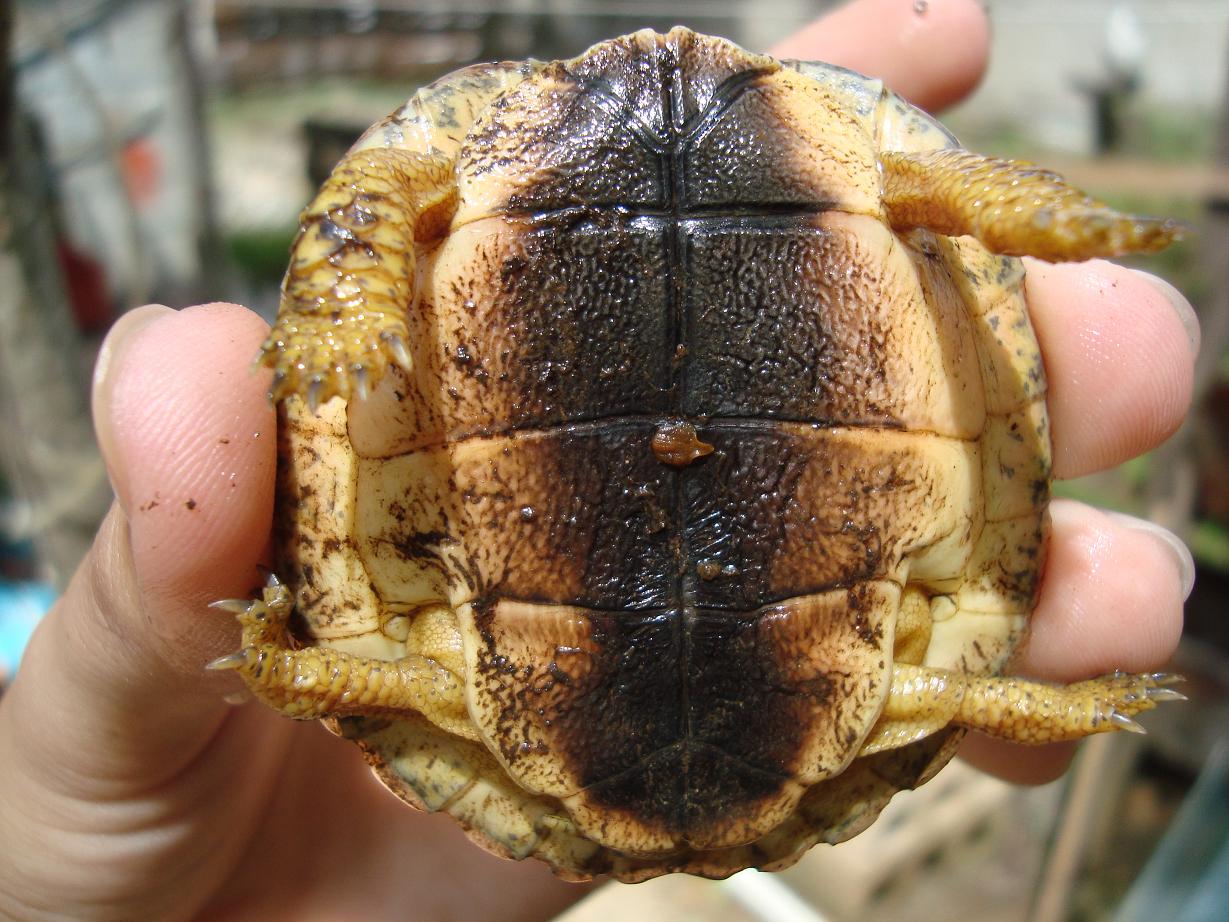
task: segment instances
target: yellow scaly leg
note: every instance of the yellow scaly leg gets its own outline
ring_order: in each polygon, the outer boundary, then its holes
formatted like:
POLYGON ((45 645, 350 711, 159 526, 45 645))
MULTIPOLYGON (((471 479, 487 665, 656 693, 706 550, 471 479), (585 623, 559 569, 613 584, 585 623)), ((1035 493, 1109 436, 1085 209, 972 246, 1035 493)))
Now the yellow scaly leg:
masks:
POLYGON ((411 711, 424 714, 446 730, 468 738, 477 737, 464 706, 464 686, 456 674, 431 657, 413 653, 394 661, 362 657, 321 646, 293 649, 286 625, 294 604, 290 591, 273 576, 258 600, 222 600, 212 606, 235 613, 242 627, 242 649, 209 663, 208 670, 237 670, 257 698, 287 716, 298 719, 317 719, 322 717, 411 711))
POLYGON ((905 664, 895 664, 890 691, 882 715, 860 753, 864 755, 905 745, 951 724, 978 730, 994 737, 1019 743, 1038 744, 1078 739, 1092 734, 1116 730, 1143 732, 1143 728, 1130 718, 1167 700, 1185 700, 1185 696, 1167 686, 1182 680, 1178 676, 1161 673, 1141 674, 1117 673, 1067 685, 1056 685, 1015 677, 979 676, 905 664))
POLYGON ((334 396, 363 396, 380 381, 390 362, 410 370, 406 315, 416 302, 416 243, 444 236, 458 203, 454 163, 449 157, 393 148, 368 148, 350 153, 338 166, 303 214, 284 283, 277 321, 262 347, 261 362, 275 370, 271 396, 278 400, 292 393, 304 396, 312 409, 334 396))
POLYGON ((887 152, 879 156, 883 172, 883 204, 890 222, 899 229, 926 228, 948 236, 973 235, 991 252, 1005 255, 1030 256, 1053 262, 1116 256, 1132 252, 1156 252, 1180 237, 1184 227, 1174 220, 1143 217, 1120 213, 1067 184, 1059 175, 1026 162, 986 157, 958 149, 944 149, 919 153, 887 152))

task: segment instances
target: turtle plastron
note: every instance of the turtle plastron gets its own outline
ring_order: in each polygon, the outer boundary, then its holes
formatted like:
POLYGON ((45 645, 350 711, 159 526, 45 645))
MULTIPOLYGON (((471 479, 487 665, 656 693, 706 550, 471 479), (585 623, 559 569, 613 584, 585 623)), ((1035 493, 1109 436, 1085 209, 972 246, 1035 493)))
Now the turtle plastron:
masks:
POLYGON ((607 874, 633 881, 676 870, 721 877, 745 867, 783 868, 816 841, 839 842, 866 827, 894 792, 926 782, 951 755, 963 727, 1035 744, 1137 726, 1131 717, 1176 694, 1167 675, 1109 676, 1061 687, 1000 675, 1025 634, 1044 560, 1050 469, 1044 368, 1028 319, 1021 262, 995 253, 1072 260, 1162 247, 1180 232, 1176 223, 1118 214, 1031 165, 977 156, 878 82, 823 64, 777 62, 683 29, 606 41, 571 61, 473 66, 425 88, 361 139, 303 214, 277 323, 263 349, 280 415, 274 564, 281 575, 255 600, 222 603, 243 624, 242 648, 212 665, 237 671, 259 699, 293 718, 323 717, 359 745, 387 785, 412 805, 451 812, 478 842, 510 857, 538 856, 571 879, 607 874))

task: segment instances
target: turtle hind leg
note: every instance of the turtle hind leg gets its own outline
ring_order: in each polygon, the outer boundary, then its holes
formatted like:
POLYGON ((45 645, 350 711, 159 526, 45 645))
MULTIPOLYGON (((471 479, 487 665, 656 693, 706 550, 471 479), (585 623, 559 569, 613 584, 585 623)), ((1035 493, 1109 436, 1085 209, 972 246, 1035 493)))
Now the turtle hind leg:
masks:
POLYGON ((893 668, 892 685, 882 715, 860 753, 864 755, 912 742, 950 724, 980 731, 994 737, 1019 743, 1038 744, 1079 739, 1092 734, 1117 730, 1144 732, 1141 726, 1130 718, 1167 700, 1185 700, 1185 696, 1169 687, 1181 678, 1166 674, 1113 674, 1067 685, 1056 685, 1015 677, 981 676, 897 663, 893 668))
POLYGON ((377 384, 391 363, 410 371, 406 316, 416 301, 416 243, 443 237, 456 209, 457 193, 453 159, 395 148, 370 148, 352 152, 343 160, 302 215, 300 231, 293 246, 276 323, 262 347, 261 362, 275 369, 271 395, 276 400, 293 393, 305 397, 312 409, 332 397, 362 396, 377 384))
MULTIPOLYGON (((207 670, 237 670, 255 697, 287 717, 304 720, 347 715, 396 713, 409 710, 422 714, 444 729, 466 738, 476 738, 476 732, 468 718, 464 700, 464 685, 456 672, 429 655, 429 650, 411 652, 398 660, 380 660, 319 646, 294 649, 286 626, 293 608, 293 594, 273 577, 258 600, 223 600, 213 606, 236 614, 242 628, 242 648, 207 664, 207 670)), ((449 643, 441 626, 435 623, 429 633, 431 646, 441 649, 441 658, 447 662, 449 643)))
POLYGON ((1026 162, 984 157, 957 148, 914 153, 884 152, 879 156, 883 172, 883 203, 889 222, 898 229, 925 228, 950 236, 972 235, 991 251, 1002 255, 1031 256, 1052 262, 1116 256, 1132 252, 1157 252, 1181 237, 1184 227, 1173 220, 1142 217, 1120 213, 1067 184, 1060 176, 1026 162))

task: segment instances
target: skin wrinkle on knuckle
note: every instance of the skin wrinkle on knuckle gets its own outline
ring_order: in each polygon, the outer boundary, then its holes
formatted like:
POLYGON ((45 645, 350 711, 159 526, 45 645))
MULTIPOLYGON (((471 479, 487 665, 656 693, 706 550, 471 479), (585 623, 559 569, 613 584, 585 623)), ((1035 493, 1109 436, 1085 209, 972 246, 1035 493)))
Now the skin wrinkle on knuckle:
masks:
POLYGON ((123 722, 136 718, 149 687, 156 687, 168 693, 201 685, 200 664, 209 658, 199 653, 196 636, 185 637, 185 623, 170 610, 190 604, 199 609, 205 599, 179 600, 176 593, 166 593, 142 578, 132 552, 129 524, 116 508, 109 517, 68 597, 72 617, 67 610, 56 620, 65 640, 64 664, 69 668, 69 686, 79 695, 92 697, 108 706, 112 717, 123 722), (156 613, 149 606, 158 605, 156 613))
MULTIPOLYGON (((75 899, 70 887, 80 882, 82 867, 98 872, 103 861, 113 859, 118 867, 128 860, 126 845, 143 848, 145 843, 135 840, 125 843, 115 837, 157 831, 168 816, 160 781, 140 791, 134 799, 130 791, 132 777, 127 770, 114 774, 115 763, 106 756, 107 745, 114 742, 113 727, 97 720, 73 726, 81 711, 65 695, 32 693, 38 695, 41 707, 26 709, 26 715, 38 721, 39 728, 58 727, 61 733, 26 732, 24 745, 9 750, 17 757, 0 766, 0 771, 9 774, 3 785, 5 792, 16 793, 0 820, 0 854, 33 857, 26 870, 26 893, 35 885, 56 885, 58 907, 64 908, 64 899, 75 899), (3 846, 11 831, 22 846, 11 851, 3 846), (56 873, 66 868, 72 878, 56 880, 56 873), (43 851, 31 851, 28 844, 34 838, 43 851), (62 747, 70 741, 75 748, 66 753, 62 747), (22 826, 38 835, 22 834, 22 826), (108 805, 100 815, 99 804, 108 805)), ((0 891, 5 869, 13 870, 13 862, 0 862, 0 891)), ((83 897, 83 901, 94 905, 92 897, 83 897)), ((6 717, 15 717, 14 711, 5 711, 6 717)))
POLYGON ((115 652, 106 649, 105 661, 112 656, 125 657, 127 652, 142 645, 133 635, 132 624, 141 605, 142 592, 138 584, 131 548, 131 537, 128 523, 116 506, 110 514, 87 559, 85 580, 81 588, 86 604, 74 606, 79 611, 84 610, 88 617, 69 619, 76 628, 83 648, 75 658, 86 662, 97 661, 100 648, 114 646, 115 652), (94 636, 79 636, 92 627, 94 636))

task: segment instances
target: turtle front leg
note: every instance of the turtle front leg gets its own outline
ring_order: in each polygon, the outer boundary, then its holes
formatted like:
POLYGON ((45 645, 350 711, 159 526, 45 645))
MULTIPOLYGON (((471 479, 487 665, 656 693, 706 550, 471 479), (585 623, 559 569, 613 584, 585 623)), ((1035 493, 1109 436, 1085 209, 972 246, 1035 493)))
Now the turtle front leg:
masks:
MULTIPOLYGON (((472 739, 475 734, 466 712, 463 684, 457 672, 436 659, 417 651, 394 661, 363 657, 321 646, 293 649, 286 625, 293 608, 292 594, 273 576, 258 600, 222 600, 212 606, 235 613, 242 627, 242 649, 207 664, 210 670, 237 670, 257 699, 288 717, 307 720, 335 716, 413 711, 421 714, 447 730, 472 739)), ((441 625, 432 623, 424 633, 445 651, 440 659, 448 659, 447 644, 441 625)))
POLYGON ((443 237, 457 207, 454 161, 445 156, 393 148, 369 148, 351 152, 339 165, 303 214, 284 283, 277 321, 262 347, 261 362, 275 369, 271 395, 276 400, 295 393, 306 398, 311 409, 334 396, 364 395, 379 382, 390 363, 410 369, 406 314, 416 301, 416 243, 443 237))
POLYGON ((1161 250, 1182 235, 1182 225, 1172 220, 1122 214, 1067 184, 1060 176, 1026 162, 986 157, 956 148, 917 153, 885 152, 880 157, 883 176, 883 204, 890 222, 899 229, 926 228, 949 236, 972 235, 992 252, 1005 255, 1031 256, 1050 261, 1073 261, 1161 250))
POLYGON ((1038 744, 1078 739, 1093 734, 1115 730, 1144 731, 1131 717, 1168 700, 1185 700, 1185 696, 1169 687, 1182 679, 1171 674, 1131 674, 1117 673, 1063 686, 1015 677, 982 676, 896 663, 890 692, 881 717, 859 754, 864 755, 905 745, 951 724, 978 730, 994 737, 1019 743, 1038 744))

